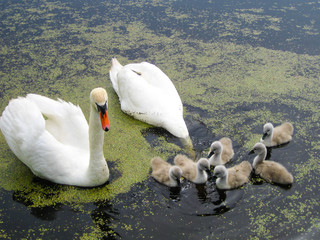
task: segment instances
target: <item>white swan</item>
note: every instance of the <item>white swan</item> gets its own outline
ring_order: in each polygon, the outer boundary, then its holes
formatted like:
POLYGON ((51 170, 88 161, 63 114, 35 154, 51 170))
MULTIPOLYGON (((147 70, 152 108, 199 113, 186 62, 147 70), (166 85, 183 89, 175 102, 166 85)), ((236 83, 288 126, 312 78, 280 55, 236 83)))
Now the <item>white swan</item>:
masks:
POLYGON ((265 160, 267 152, 266 146, 264 144, 260 143, 256 143, 253 148, 250 152, 249 154, 250 154, 254 153, 258 155, 254 158, 253 165, 253 167, 255 171, 255 173, 259 175, 268 182, 272 183, 285 184, 292 184, 293 182, 293 177, 283 165, 277 162, 273 161, 265 160))
POLYGON ((292 124, 288 122, 286 122, 282 124, 276 127, 275 127, 270 123, 266 123, 263 127, 263 135, 260 141, 268 147, 276 146, 290 142, 292 140, 293 130, 294 129, 292 124))
POLYGON ((224 137, 219 140, 220 141, 215 141, 211 144, 209 152, 207 157, 209 160, 210 166, 215 166, 225 164, 231 160, 234 155, 234 152, 231 139, 226 137, 224 137))
POLYGON ((110 77, 113 87, 119 98, 122 111, 132 116, 137 119, 156 126, 165 128, 167 130, 176 137, 183 138, 187 138, 189 134, 187 127, 183 118, 183 106, 177 90, 167 75, 162 72, 159 68, 152 64, 146 62, 130 64, 123 66, 119 63, 117 59, 113 57, 112 62, 112 66, 110 70, 110 77))
POLYGON ((182 175, 182 170, 177 166, 173 166, 159 157, 154 157, 150 162, 152 170, 152 177, 153 177, 159 182, 170 187, 175 187, 180 185, 180 179, 182 175))
POLYGON ((222 189, 232 189, 237 188, 243 185, 249 181, 249 177, 252 170, 252 168, 251 164, 247 161, 244 161, 239 164, 233 167, 227 169, 224 165, 219 165, 214 168, 214 174, 217 178, 216 183, 217 188, 222 189))
POLYGON ((21 97, 11 100, 5 109, 0 120, 0 128, 10 148, 19 159, 38 177, 60 184, 74 185, 85 187, 91 187, 100 185, 106 182, 109 177, 109 170, 103 154, 104 129, 106 132, 110 127, 107 112, 107 92, 102 88, 96 88, 91 91, 90 96, 90 116, 89 127, 80 107, 74 105, 60 100, 56 101, 36 94, 28 94, 26 98, 21 97))

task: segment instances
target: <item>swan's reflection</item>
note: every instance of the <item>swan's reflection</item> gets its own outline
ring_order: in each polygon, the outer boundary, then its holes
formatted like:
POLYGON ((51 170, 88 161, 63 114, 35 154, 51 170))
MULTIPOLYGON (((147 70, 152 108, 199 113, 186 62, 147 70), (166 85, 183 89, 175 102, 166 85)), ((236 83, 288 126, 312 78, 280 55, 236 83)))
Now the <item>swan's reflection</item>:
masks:
MULTIPOLYGON (((41 220, 47 221, 51 221, 55 220, 57 216, 57 212, 61 209, 63 205, 61 204, 55 204, 54 206, 36 207, 34 207, 30 208, 30 214, 41 220)), ((17 202, 26 206, 27 207, 28 207, 33 204, 27 198, 25 193, 20 191, 15 191, 12 196, 13 201, 17 202)))
POLYGON ((113 205, 111 204, 107 201, 101 201, 94 204, 98 207, 91 212, 91 217, 93 221, 103 232, 107 234, 106 239, 117 239, 121 238, 120 234, 115 231, 111 226, 115 221, 119 221, 119 214, 118 210, 114 209, 113 205))

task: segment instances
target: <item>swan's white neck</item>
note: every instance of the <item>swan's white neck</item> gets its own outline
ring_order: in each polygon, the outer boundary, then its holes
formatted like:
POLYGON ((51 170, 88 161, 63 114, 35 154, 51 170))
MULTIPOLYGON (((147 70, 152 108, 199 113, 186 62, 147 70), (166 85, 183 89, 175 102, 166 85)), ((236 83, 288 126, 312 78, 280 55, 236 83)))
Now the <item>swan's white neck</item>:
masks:
POLYGON ((95 179, 103 184, 108 179, 109 175, 109 170, 103 154, 104 132, 102 128, 99 113, 95 110, 93 106, 91 106, 89 122, 89 139, 90 157, 88 171, 89 176, 91 179, 95 179))
POLYGON ((253 164, 253 168, 255 168, 257 164, 258 164, 265 160, 267 152, 264 150, 264 151, 257 155, 254 159, 253 164))

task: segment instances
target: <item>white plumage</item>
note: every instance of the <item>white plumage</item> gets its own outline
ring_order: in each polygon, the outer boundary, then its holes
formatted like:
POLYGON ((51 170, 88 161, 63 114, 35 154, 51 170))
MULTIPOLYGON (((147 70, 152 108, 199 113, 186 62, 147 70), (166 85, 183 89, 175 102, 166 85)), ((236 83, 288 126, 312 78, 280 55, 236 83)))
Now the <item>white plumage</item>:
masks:
POLYGON ((112 66, 110 70, 110 77, 113 87, 119 98, 122 111, 132 116, 137 119, 156 126, 164 128, 177 137, 182 138, 187 138, 189 133, 183 117, 183 106, 179 95, 175 87, 167 75, 162 72, 159 68, 152 64, 146 62, 130 64, 123 66, 118 62, 116 58, 112 58, 112 66))
POLYGON ((36 94, 28 94, 26 98, 21 97, 11 100, 4 111, 0 120, 0 128, 10 148, 19 159, 37 176, 59 184, 63 184, 90 187, 100 185, 106 182, 109 177, 109 170, 103 154, 103 148, 104 130, 106 131, 110 128, 107 112, 107 94, 105 90, 101 88, 97 88, 91 91, 90 98, 91 108, 89 126, 80 108, 70 103, 65 102, 61 100, 56 101, 36 94))

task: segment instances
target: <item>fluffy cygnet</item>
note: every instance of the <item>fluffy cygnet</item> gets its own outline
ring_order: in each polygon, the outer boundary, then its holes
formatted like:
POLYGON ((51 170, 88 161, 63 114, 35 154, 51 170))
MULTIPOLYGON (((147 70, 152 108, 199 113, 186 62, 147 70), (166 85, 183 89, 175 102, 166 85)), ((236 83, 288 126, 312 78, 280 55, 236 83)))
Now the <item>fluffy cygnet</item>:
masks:
POLYGON ((261 143, 256 143, 253 148, 250 152, 249 154, 250 154, 254 153, 258 155, 254 158, 253 165, 253 167, 255 171, 255 173, 259 175, 268 182, 271 182, 281 184, 285 184, 285 185, 294 183, 293 182, 293 177, 283 165, 274 161, 265 160, 265 159, 267 152, 265 145, 261 143))
POLYGON ((217 188, 222 189, 232 189, 237 188, 243 185, 249 181, 249 177, 252 170, 252 168, 251 164, 247 161, 244 161, 239 164, 231 168, 227 169, 224 165, 220 165, 216 166, 214 170, 214 174, 217 178, 216 183, 217 188))
POLYGON ((202 158, 197 161, 199 162, 195 162, 190 159, 186 156, 181 154, 178 154, 174 159, 174 163, 182 169, 182 176, 186 178, 188 180, 193 182, 197 184, 201 184, 206 182, 208 178, 208 175, 206 171, 209 171, 210 167, 209 162, 206 158, 202 158))
POLYGON ((214 141, 211 145, 207 158, 209 159, 210 166, 214 166, 226 164, 234 155, 233 147, 232 146, 232 142, 230 138, 224 137, 218 141, 214 141))
POLYGON ((175 187, 180 185, 180 179, 182 175, 182 169, 176 166, 173 166, 159 157, 154 157, 151 161, 152 174, 151 175, 159 182, 170 187, 175 187))
POLYGON ((286 122, 281 125, 276 127, 275 127, 270 123, 266 123, 263 127, 263 135, 260 141, 261 142, 265 144, 265 146, 270 147, 280 145, 288 142, 292 140, 293 130, 294 129, 292 124, 288 122, 286 122))

